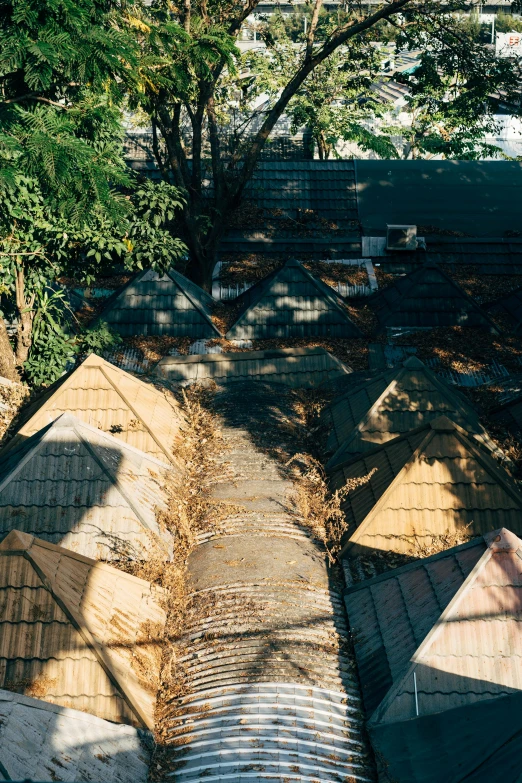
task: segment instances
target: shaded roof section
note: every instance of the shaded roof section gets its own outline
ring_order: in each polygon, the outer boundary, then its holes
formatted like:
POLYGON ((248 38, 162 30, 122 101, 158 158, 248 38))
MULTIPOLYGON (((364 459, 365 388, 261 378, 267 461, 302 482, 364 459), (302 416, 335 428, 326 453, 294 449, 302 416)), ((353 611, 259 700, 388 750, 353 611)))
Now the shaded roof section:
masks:
POLYGON ((80 366, 61 378, 24 410, 18 430, 4 450, 18 447, 24 439, 37 432, 65 412, 70 412, 87 423, 106 432, 110 432, 118 439, 162 461, 166 459, 173 461, 172 447, 178 436, 182 415, 176 402, 172 396, 116 367, 95 354, 90 354, 80 366))
POLYGON ((397 279, 388 287, 376 293, 368 300, 378 319, 378 332, 390 327, 415 328, 431 328, 455 326, 480 327, 496 332, 501 331, 472 298, 468 296, 464 290, 433 262, 427 262, 414 271, 397 279))
POLYGON ((327 464, 328 469, 349 458, 353 458, 397 436, 408 432, 441 415, 449 415, 459 424, 474 434, 479 434, 493 449, 498 451, 480 423, 477 413, 467 401, 443 382, 416 357, 410 357, 401 366, 382 372, 363 384, 356 386, 340 396, 336 397, 323 413, 322 421, 329 430, 327 449, 332 455, 327 464))
POLYGON ((295 349, 293 348, 261 351, 250 351, 233 353, 184 356, 168 356, 161 360, 155 369, 155 374, 174 382, 192 382, 213 379, 220 383, 229 383, 250 380, 259 380, 266 382, 280 383, 293 388, 313 388, 324 382, 330 381, 350 374, 348 368, 335 357, 321 347, 295 349))
POLYGON ((331 472, 331 488, 340 489, 351 479, 366 479, 364 483, 350 492, 342 504, 349 530, 343 552, 358 553, 369 548, 411 554, 416 545, 430 545, 448 535, 471 535, 486 534, 500 524, 522 534, 522 496, 510 475, 494 461, 489 452, 473 437, 444 415, 418 429, 392 440, 354 460, 337 465, 331 472))
POLYGON ((494 316, 499 316, 506 320, 514 334, 520 334, 522 326, 522 287, 507 295, 496 300, 488 304, 485 308, 494 316))
POLYGON ((0 544, 0 687, 89 713, 109 721, 152 728, 160 661, 160 640, 165 622, 165 614, 158 604, 150 584, 111 567, 15 530, 0 544))
POLYGON ((4 690, 0 690, 0 780, 4 779, 6 771, 10 780, 66 780, 75 783, 90 780, 102 780, 110 783, 147 783, 149 754, 140 740, 137 728, 115 724, 76 710, 63 707, 4 690))
POLYGON ((522 440, 522 397, 518 397, 494 409, 488 413, 488 417, 494 422, 498 423, 504 426, 520 440, 522 440))
POLYGON ((312 275, 297 260, 289 260, 280 268, 243 293, 237 301, 241 306, 238 318, 226 335, 227 339, 259 339, 318 336, 343 337, 362 337, 358 327, 350 320, 342 299, 334 290, 312 275))
POLYGON ((192 338, 209 338, 222 336, 210 318, 214 302, 211 296, 185 277, 172 269, 163 276, 152 270, 142 271, 109 299, 98 320, 106 321, 122 335, 149 335, 188 336, 192 338))
POLYGON ((158 552, 163 547, 165 557, 172 548, 172 536, 157 525, 156 509, 163 501, 162 485, 170 466, 87 424, 70 414, 62 414, 58 419, 0 458, 0 540, 12 529, 16 528, 95 559, 110 559, 122 557, 130 559, 146 558, 151 548, 158 552))

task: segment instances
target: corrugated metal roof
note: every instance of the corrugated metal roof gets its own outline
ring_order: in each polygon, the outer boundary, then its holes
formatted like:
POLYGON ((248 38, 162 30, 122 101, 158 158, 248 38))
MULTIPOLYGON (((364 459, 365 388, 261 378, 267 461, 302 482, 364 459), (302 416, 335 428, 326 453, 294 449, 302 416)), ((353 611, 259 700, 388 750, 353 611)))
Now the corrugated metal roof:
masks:
POLYGON ((453 326, 464 326, 485 328, 496 333, 501 331, 472 298, 467 295, 463 289, 433 262, 427 262, 419 268, 396 280, 388 287, 381 290, 367 300, 375 311, 379 323, 378 332, 390 327, 431 328, 453 326))
POLYGON ((140 738, 138 729, 128 726, 115 724, 76 710, 66 708, 0 689, 0 779, 4 779, 2 767, 11 780, 65 780, 75 783, 90 780, 106 781, 110 783, 147 783, 149 753, 140 738))
POLYGON ((347 591, 345 596, 358 660, 370 663, 370 649, 381 658, 380 668, 384 675, 380 695, 370 680, 370 672, 362 665, 361 674, 375 701, 380 700, 369 721, 370 734, 383 768, 383 779, 411 782, 450 780, 454 783, 467 780, 484 783, 494 780, 514 782, 513 749, 520 748, 522 689, 521 667, 522 639, 519 626, 522 619, 522 542, 510 531, 501 528, 477 541, 394 571, 347 591))
POLYGON ((501 524, 522 534, 522 496, 510 475, 494 461, 489 452, 473 437, 444 415, 422 427, 392 440, 354 460, 342 463, 331 471, 331 485, 333 489, 342 488, 350 478, 363 478, 376 469, 368 481, 348 494, 343 506, 348 528, 344 550, 355 554, 367 549, 390 550, 410 554, 414 542, 431 544, 433 536, 457 533, 484 534, 501 524))
POLYGON ((477 414, 467 400, 444 384, 439 378, 416 357, 410 357, 399 367, 380 373, 364 384, 358 385, 336 398, 323 412, 322 423, 329 431, 327 450, 332 455, 327 464, 327 469, 332 469, 341 462, 359 455, 397 436, 408 432, 441 415, 448 415, 470 432, 477 434, 494 450, 499 451, 481 425, 477 414))
POLYGON ((106 432, 110 432, 118 439, 162 461, 166 458, 173 462, 172 447, 177 439, 182 418, 178 405, 172 396, 116 367, 95 354, 90 354, 80 366, 61 378, 41 396, 24 410, 18 431, 5 448, 4 452, 20 445, 25 439, 43 428, 63 413, 70 412, 85 422, 106 432))
POLYGON ((363 730, 360 695, 352 653, 346 642, 347 630, 340 583, 327 566, 324 552, 288 501, 293 486, 282 460, 276 459, 277 449, 295 451, 298 416, 293 406, 295 398, 290 390, 258 383, 233 384, 218 390, 213 402, 227 448, 222 458, 227 470, 213 489, 213 497, 223 504, 219 525, 202 534, 188 562, 194 605, 198 607, 187 627, 180 658, 185 665, 188 694, 172 704, 172 716, 168 716, 169 739, 173 744, 172 762, 178 764, 177 775, 182 781, 221 780, 227 781, 268 779, 338 783, 344 780, 374 781, 374 767, 363 730))
POLYGON ((15 530, 0 545, 0 687, 41 698, 56 704, 80 710, 110 721, 152 728, 155 699, 161 654, 160 642, 166 615, 158 604, 150 584, 111 567, 15 530))
POLYGON ((511 325, 512 330, 515 334, 519 334, 522 324, 522 287, 486 305, 486 309, 495 316, 496 315, 504 316, 511 325))
POLYGON ((169 356, 162 359, 156 367, 155 374, 174 382, 191 382, 213 379, 220 383, 226 383, 250 380, 279 383, 295 388, 313 388, 324 382, 349 374, 348 367, 321 347, 298 349, 284 349, 218 354, 208 354, 189 356, 169 356))
POLYGON ((146 559, 151 546, 163 544, 166 556, 172 550, 173 538, 168 532, 160 529, 156 520, 156 509, 164 500, 161 486, 170 466, 87 424, 70 414, 62 414, 59 418, 0 459, 0 541, 13 527, 89 557, 106 560, 122 557, 129 559, 146 559))
POLYGON ((254 339, 320 336, 341 337, 345 338, 362 336, 357 326, 350 320, 342 299, 334 290, 312 275, 297 260, 289 260, 284 265, 238 297, 241 308, 238 318, 226 335, 227 339, 254 339))
POLYGON ((122 335, 153 335, 186 336, 197 338, 221 337, 220 332, 211 320, 212 309, 214 304, 212 297, 192 282, 174 270, 162 275, 150 270, 142 271, 110 298, 98 320, 106 321, 122 335))

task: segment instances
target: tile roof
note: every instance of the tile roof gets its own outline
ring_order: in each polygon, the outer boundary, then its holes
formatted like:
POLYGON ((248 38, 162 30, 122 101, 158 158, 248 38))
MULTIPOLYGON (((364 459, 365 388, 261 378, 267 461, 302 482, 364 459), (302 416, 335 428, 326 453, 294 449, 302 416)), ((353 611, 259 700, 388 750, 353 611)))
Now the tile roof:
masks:
POLYGON ((214 304, 212 297, 192 282, 173 269, 162 276, 150 269, 141 272, 109 299, 105 308, 97 320, 105 321, 122 335, 151 335, 188 336, 194 339, 220 337, 220 332, 211 320, 212 309, 214 304))
POLYGON ((170 466, 83 422, 71 414, 62 414, 58 419, 24 441, 19 447, 0 456, 0 541, 13 527, 89 557, 104 560, 122 557, 136 559, 146 558, 151 546, 163 543, 166 555, 172 548, 172 537, 168 532, 160 529, 156 520, 156 507, 162 504, 161 484, 170 466))
POLYGON ((147 783, 149 754, 139 736, 139 730, 132 727, 109 722, 80 711, 59 706, 4 690, 0 690, 0 779, 4 779, 6 772, 9 780, 65 780, 75 783, 90 780, 102 780, 108 783, 147 783))
POLYGON ((109 721, 152 728, 160 658, 158 639, 165 623, 165 613, 159 606, 149 583, 108 566, 15 530, 0 545, 0 687, 44 698, 53 703, 86 712, 109 721))
POLYGON ((416 357, 410 357, 400 366, 380 373, 363 384, 357 385, 335 398, 322 414, 322 422, 329 430, 327 449, 331 455, 326 468, 331 469, 338 463, 357 456, 399 435, 404 434, 443 414, 449 415, 459 424, 474 434, 479 434, 493 449, 497 449, 481 425, 477 414, 468 401, 444 383, 416 357))
POLYGON ((342 299, 334 290, 312 275, 297 260, 289 260, 280 268, 243 293, 237 300, 241 307, 239 316, 225 336, 229 339, 253 339, 319 336, 340 337, 362 337, 358 327, 350 320, 342 299))
POLYGON ((520 333, 522 325, 522 287, 492 302, 488 303, 485 308, 489 312, 494 316, 504 316, 511 326, 512 331, 516 334, 520 333))
POLYGON ((375 259, 380 265, 383 271, 399 273, 411 272, 427 259, 439 264, 449 264, 457 266, 466 265, 477 266, 481 274, 522 274, 522 239, 503 239, 499 237, 487 238, 455 238, 431 235, 427 239, 427 250, 423 252, 402 253, 389 251, 383 256, 375 259))
POLYGON ((260 380, 267 382, 281 383, 292 388, 313 388, 326 381, 350 374, 348 368, 335 357, 321 347, 296 349, 292 348, 272 350, 186 356, 168 356, 161 360, 155 369, 155 374, 174 382, 200 381, 212 378, 221 383, 225 383, 249 380, 260 380))
POLYGON ((488 413, 488 417, 494 422, 505 426, 518 440, 522 440, 522 398, 518 397, 494 409, 488 413))
POLYGON ((87 423, 112 434, 118 439, 162 461, 166 459, 173 461, 172 447, 178 436, 182 415, 173 397, 111 364, 95 354, 90 354, 80 366, 61 378, 24 410, 18 430, 3 452, 19 446, 24 439, 37 432, 64 412, 70 412, 87 423))
POLYGON ((331 472, 331 489, 341 489, 349 479, 365 477, 374 472, 366 482, 349 493, 342 505, 348 527, 343 552, 358 553, 368 548, 411 553, 414 542, 430 542, 433 537, 467 531, 472 534, 484 534, 500 524, 522 534, 522 496, 510 475, 494 461, 490 454, 476 439, 444 415, 419 428, 392 440, 354 460, 339 464, 331 472))
POLYGON ((464 326, 485 328, 498 334, 499 329, 489 317, 472 298, 467 295, 463 289, 433 262, 427 262, 417 269, 396 280, 388 287, 375 294, 367 300, 375 312, 379 323, 378 332, 390 327, 433 328, 459 325, 464 326))
POLYGON ((417 781, 509 780, 498 766, 492 779, 486 776, 492 758, 511 767, 513 758, 506 748, 512 743, 520 749, 522 689, 521 667, 522 651, 522 541, 510 531, 501 528, 464 547, 456 547, 437 556, 390 572, 346 592, 345 597, 364 689, 374 708, 368 724, 374 747, 388 771, 388 780, 417 781), (370 682, 372 664, 381 683, 370 682))

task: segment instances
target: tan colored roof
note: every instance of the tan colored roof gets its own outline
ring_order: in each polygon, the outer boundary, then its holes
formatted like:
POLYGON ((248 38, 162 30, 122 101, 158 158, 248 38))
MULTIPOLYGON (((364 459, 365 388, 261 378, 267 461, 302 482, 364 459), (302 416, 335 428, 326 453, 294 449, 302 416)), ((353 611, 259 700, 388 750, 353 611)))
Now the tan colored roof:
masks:
POLYGON ((323 422, 329 430, 327 449, 332 455, 327 464, 328 470, 348 458, 354 458, 393 438, 406 433, 441 415, 449 415, 459 424, 474 434, 480 434, 481 438, 494 451, 499 451, 480 423, 478 414, 467 401, 443 382, 416 357, 410 357, 399 367, 384 371, 363 384, 358 385, 333 400, 323 414, 323 422))
POLYGON ((165 621, 165 613, 159 606, 150 584, 111 567, 15 530, 0 544, 0 687, 44 699, 55 704, 90 713, 107 720, 152 728, 160 661, 160 639, 165 621))
POLYGON ((172 465, 160 461, 97 429, 86 424, 71 414, 62 414, 50 425, 25 440, 17 449, 11 450, 0 460, 0 541, 15 525, 18 529, 67 548, 85 556, 107 560, 122 557, 138 560, 146 557, 152 545, 161 537, 166 556, 172 549, 172 535, 158 527, 155 510, 164 502, 162 485, 172 465))
POLYGON ((80 366, 62 378, 28 408, 23 419, 23 424, 6 448, 10 449, 20 444, 22 440, 35 433, 65 412, 70 412, 87 423, 104 431, 110 432, 130 445, 161 460, 172 459, 172 446, 177 436, 182 417, 174 399, 161 391, 111 364, 95 354, 90 354, 80 366))
POLYGON ((366 477, 375 469, 370 479, 348 495, 343 505, 348 527, 347 540, 343 551, 358 552, 368 547, 410 553, 414 538, 420 543, 431 543, 435 537, 454 532, 482 535, 501 525, 522 534, 522 495, 508 473, 498 465, 476 439, 445 416, 441 416, 423 427, 388 442, 354 461, 347 461, 334 468, 331 475, 332 489, 342 488, 349 479, 366 477))

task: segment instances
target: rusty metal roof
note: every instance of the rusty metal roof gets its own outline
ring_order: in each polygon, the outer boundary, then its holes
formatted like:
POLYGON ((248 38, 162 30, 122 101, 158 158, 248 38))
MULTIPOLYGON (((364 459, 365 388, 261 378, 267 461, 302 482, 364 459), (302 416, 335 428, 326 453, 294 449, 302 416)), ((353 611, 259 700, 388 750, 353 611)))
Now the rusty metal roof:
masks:
POLYGON ((350 319, 342 299, 333 289, 311 274, 297 260, 288 260, 286 264, 243 293, 237 300, 241 307, 238 318, 226 335, 227 339, 255 339, 324 336, 345 338, 362 336, 358 328, 350 319))
POLYGON ((512 331, 516 334, 519 334, 522 326, 522 287, 490 303, 484 308, 494 315, 503 316, 511 326, 512 331))
POLYGON ((399 367, 385 371, 337 396, 322 414, 322 423, 328 430, 327 451, 332 455, 327 464, 327 469, 332 469, 341 462, 360 455, 393 438, 406 433, 441 415, 449 415, 459 424, 474 434, 478 434, 494 450, 499 451, 480 423, 478 415, 468 401, 449 387, 416 357, 410 357, 399 367))
MULTIPOLYGON (((522 649, 522 541, 509 530, 500 529, 465 547, 457 547, 438 556, 389 573, 346 592, 346 600, 358 659, 368 661, 370 646, 381 659, 381 671, 388 671, 381 683, 381 695, 370 685, 375 700, 382 699, 369 719, 370 737, 390 780, 413 781, 463 781, 516 780, 504 774, 504 766, 513 773, 513 749, 520 749, 522 689, 521 669, 522 649), (495 760, 498 764, 493 778, 487 776, 495 760), (376 635, 382 631, 380 646, 376 635)), ((369 682, 369 671, 363 666, 364 678, 369 682)))
POLYGON ((188 336, 194 339, 220 337, 220 332, 211 320, 212 309, 215 303, 212 297, 195 284, 173 269, 163 275, 152 270, 146 270, 139 273, 128 283, 108 300, 106 306, 97 320, 105 321, 121 334, 126 336, 137 335, 151 335, 188 336))
POLYGON ((63 413, 70 412, 87 423, 113 435, 132 446, 163 461, 168 460, 173 461, 172 447, 178 435, 182 417, 178 406, 172 396, 116 367, 95 354, 90 354, 80 366, 61 378, 41 396, 25 409, 22 416, 21 425, 3 452, 19 446, 25 439, 43 428, 63 413))
POLYGON ((161 360, 155 369, 155 374, 174 382, 192 382, 212 379, 220 383, 240 382, 247 380, 280 383, 293 388, 313 388, 324 382, 349 375, 349 370, 342 362, 321 347, 295 349, 294 348, 259 351, 183 356, 168 356, 161 360))
POLYGON ((343 552, 360 553, 365 549, 390 550, 410 554, 415 543, 431 543, 433 537, 457 533, 484 534, 501 524, 522 534, 522 497, 516 484, 504 468, 500 467, 480 443, 446 416, 441 416, 418 429, 392 440, 354 460, 337 465, 331 473, 331 487, 339 490, 349 479, 366 477, 375 469, 368 481, 348 494, 342 506, 349 526, 343 552))
POLYGON ((108 566, 13 529, 0 545, 0 687, 95 715, 114 722, 152 728, 160 658, 159 641, 165 622, 165 614, 158 604, 153 589, 149 583, 108 566))
POLYGON ((378 332, 390 327, 413 328, 432 328, 454 326, 464 326, 485 328, 496 333, 500 332, 499 328, 470 296, 435 263, 429 261, 405 276, 397 278, 390 286, 375 293, 367 300, 374 310, 379 323, 378 332))
POLYGON ((83 712, 59 706, 4 690, 0 690, 0 779, 17 780, 65 780, 75 783, 90 780, 102 780, 108 783, 147 783, 149 753, 135 728, 106 721, 83 712))
POLYGON ((86 424, 71 414, 62 414, 59 418, 0 459, 0 540, 15 526, 20 530, 72 550, 84 556, 107 560, 122 557, 133 559, 146 558, 151 546, 163 544, 166 557, 172 549, 173 540, 169 533, 159 528, 156 519, 156 508, 163 503, 162 483, 171 466, 137 450, 112 436, 86 424))

